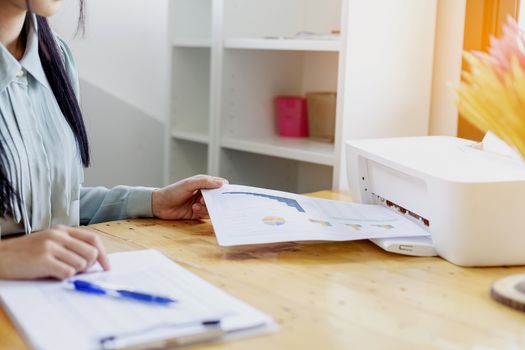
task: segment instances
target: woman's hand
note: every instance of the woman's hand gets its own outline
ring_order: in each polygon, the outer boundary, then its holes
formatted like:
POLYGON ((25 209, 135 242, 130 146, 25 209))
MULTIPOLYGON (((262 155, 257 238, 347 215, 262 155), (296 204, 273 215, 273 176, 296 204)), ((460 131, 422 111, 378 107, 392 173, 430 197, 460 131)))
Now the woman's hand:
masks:
POLYGON ((62 280, 73 276, 77 273, 85 271, 98 261, 105 271, 110 268, 101 240, 95 233, 81 229, 62 226, 57 226, 50 229, 34 233, 28 236, 0 241, 0 279, 30 279, 51 277, 62 280))
POLYGON ((154 216, 161 219, 173 220, 182 219, 201 219, 208 218, 208 213, 200 189, 214 189, 228 183, 225 179, 203 175, 197 175, 180 181, 153 192, 152 199, 152 208, 154 216))

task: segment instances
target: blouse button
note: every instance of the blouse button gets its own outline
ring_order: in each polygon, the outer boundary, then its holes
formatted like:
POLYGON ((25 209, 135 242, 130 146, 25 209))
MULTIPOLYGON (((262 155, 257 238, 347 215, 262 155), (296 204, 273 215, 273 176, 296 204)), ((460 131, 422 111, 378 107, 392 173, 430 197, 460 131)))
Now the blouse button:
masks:
POLYGON ((16 76, 19 78, 23 77, 25 74, 24 70, 22 68, 21 70, 17 72, 16 76))

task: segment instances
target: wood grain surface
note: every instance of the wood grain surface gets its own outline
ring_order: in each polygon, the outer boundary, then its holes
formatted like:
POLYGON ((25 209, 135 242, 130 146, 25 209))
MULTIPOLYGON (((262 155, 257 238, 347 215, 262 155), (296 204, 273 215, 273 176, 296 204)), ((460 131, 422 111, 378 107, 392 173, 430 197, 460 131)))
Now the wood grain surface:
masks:
MULTIPOLYGON (((89 226, 99 232, 109 252, 152 248, 157 249, 176 262, 220 288, 271 315, 280 326, 280 331, 273 334, 226 342, 198 346, 193 349, 477 349, 525 349, 525 315, 493 301, 489 294, 491 282, 512 273, 525 273, 525 267, 499 268, 461 268, 438 258, 401 256, 385 252, 368 241, 306 244, 292 243, 236 248, 224 248, 217 246, 210 222, 170 221, 144 219, 111 222, 89 226)), ((27 347, 4 313, 0 311, 0 349, 19 350, 27 347)), ((326 198, 350 199, 347 195, 325 191, 314 195, 326 198)))

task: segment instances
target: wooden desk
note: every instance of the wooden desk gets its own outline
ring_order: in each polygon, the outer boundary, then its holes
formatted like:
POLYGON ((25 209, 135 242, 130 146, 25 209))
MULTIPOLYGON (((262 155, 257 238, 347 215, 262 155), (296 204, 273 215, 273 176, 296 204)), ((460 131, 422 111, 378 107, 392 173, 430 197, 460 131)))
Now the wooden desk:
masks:
MULTIPOLYGON (((525 273, 525 267, 509 268, 461 268, 438 258, 405 257, 385 252, 367 241, 314 244, 282 244, 271 247, 225 249, 217 246, 210 223, 204 222, 169 222, 157 220, 131 220, 92 225, 92 229, 99 231, 109 252, 155 248, 198 275, 273 316, 281 328, 278 333, 235 341, 196 347, 200 349, 472 349, 525 349, 525 315, 492 301, 489 296, 489 287, 494 280, 512 273, 525 273)), ((4 314, 0 312, 0 349, 27 349, 4 314)), ((321 197, 346 198, 330 192, 317 193, 321 197)))

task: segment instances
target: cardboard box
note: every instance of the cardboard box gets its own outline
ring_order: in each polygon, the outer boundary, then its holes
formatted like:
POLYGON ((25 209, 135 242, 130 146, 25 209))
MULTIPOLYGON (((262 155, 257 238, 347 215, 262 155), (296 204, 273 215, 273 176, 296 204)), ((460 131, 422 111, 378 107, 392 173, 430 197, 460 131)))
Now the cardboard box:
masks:
POLYGON ((337 94, 334 92, 311 92, 306 94, 308 117, 309 134, 310 138, 320 141, 333 143, 335 136, 335 123, 337 94))

